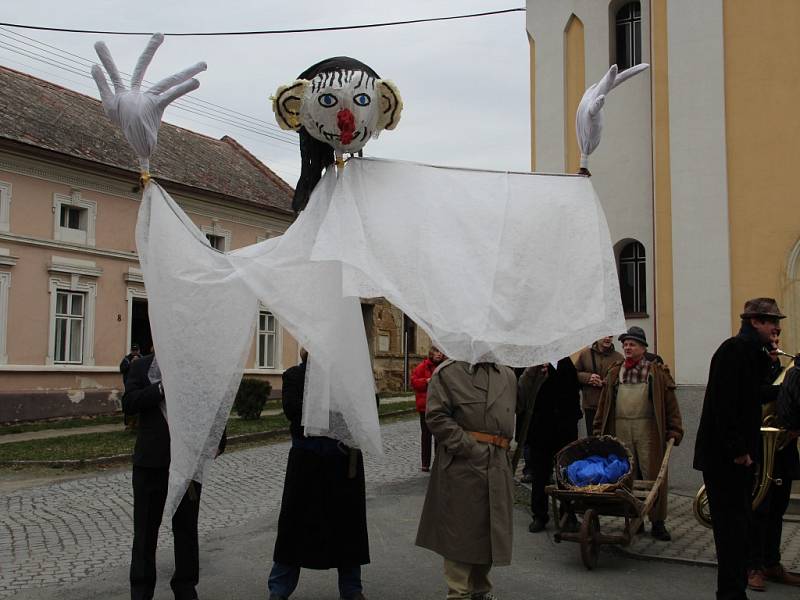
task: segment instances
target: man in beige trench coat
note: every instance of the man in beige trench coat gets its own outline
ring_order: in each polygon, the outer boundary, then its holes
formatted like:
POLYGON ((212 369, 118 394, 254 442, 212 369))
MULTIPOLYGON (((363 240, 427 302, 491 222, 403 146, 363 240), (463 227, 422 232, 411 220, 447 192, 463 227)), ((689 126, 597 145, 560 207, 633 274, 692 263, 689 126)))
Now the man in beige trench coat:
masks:
POLYGON ((488 573, 493 565, 509 565, 511 560, 513 516, 513 484, 510 463, 509 445, 514 433, 517 392, 517 381, 511 368, 491 363, 470 364, 448 359, 436 370, 429 384, 426 417, 428 427, 438 443, 436 455, 421 517, 416 544, 444 556, 444 573, 448 588, 447 599, 493 600, 488 573))

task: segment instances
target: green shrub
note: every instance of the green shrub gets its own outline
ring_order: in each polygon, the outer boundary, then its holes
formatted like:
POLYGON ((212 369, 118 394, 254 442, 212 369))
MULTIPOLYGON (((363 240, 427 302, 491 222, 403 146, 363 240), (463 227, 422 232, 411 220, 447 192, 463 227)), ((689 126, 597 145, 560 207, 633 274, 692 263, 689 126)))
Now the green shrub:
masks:
POLYGON ((234 403, 233 407, 239 417, 246 420, 254 420, 259 419, 271 392, 271 384, 267 381, 247 378, 243 378, 240 384, 234 403))

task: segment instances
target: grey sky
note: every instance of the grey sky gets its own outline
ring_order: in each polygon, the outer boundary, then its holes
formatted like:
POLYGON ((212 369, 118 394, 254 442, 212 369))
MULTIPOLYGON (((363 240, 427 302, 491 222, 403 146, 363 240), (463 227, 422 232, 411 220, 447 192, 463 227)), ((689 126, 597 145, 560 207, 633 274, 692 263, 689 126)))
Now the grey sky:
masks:
MULTIPOLYGON (((274 132, 281 138, 297 141, 293 132, 276 133, 269 97, 279 85, 292 81, 304 68, 328 56, 348 55, 363 61, 399 87, 405 106, 399 126, 366 145, 365 155, 449 165, 527 171, 530 167, 529 63, 524 11, 482 18, 352 31, 262 36, 166 38, 145 77, 152 82, 203 59, 209 70, 199 75, 201 86, 192 96, 247 115, 254 129, 274 132)), ((323 27, 452 15, 524 6, 524 0, 407 0, 395 3, 358 0, 334 3, 317 0, 286 2, 248 0, 173 2, 150 0, 119 2, 115 0, 18 0, 4 3, 1 21, 70 28, 159 31, 208 31, 323 27)), ((230 134, 294 186, 299 172, 299 148, 292 144, 170 107, 164 120, 217 138, 230 134)), ((44 55, 46 50, 0 28, 0 63, 98 98, 95 86, 77 57, 48 55, 48 61, 68 64, 85 76, 19 54, 20 49, 44 55)), ((130 72, 148 38, 57 33, 12 29, 11 31, 96 61, 92 45, 98 38, 106 41, 120 70, 130 72)))

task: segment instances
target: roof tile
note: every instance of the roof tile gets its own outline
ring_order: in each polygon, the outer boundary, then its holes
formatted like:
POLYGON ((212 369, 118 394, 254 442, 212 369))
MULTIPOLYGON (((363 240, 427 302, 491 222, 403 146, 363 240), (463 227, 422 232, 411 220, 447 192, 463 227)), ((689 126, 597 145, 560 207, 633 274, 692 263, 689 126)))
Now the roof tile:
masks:
MULTIPOLYGON (((0 67, 0 137, 32 145, 78 158, 138 173, 138 165, 134 153, 119 130, 106 116, 98 100, 57 85, 5 67, 0 67)), ((219 140, 166 123, 161 125, 157 147, 151 159, 151 173, 155 179, 173 182, 225 195, 237 200, 285 212, 291 212, 292 188, 231 137, 225 136, 219 140)))

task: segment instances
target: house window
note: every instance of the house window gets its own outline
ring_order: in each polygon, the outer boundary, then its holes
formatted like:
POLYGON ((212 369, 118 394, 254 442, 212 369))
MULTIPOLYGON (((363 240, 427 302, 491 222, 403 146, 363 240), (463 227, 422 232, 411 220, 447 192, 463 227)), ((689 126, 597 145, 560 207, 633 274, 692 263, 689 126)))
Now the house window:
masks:
POLYGON ((206 236, 211 246, 217 250, 224 252, 225 250, 225 238, 226 237, 207 233, 206 236))
POLYGON ((615 17, 616 63, 620 71, 641 63, 641 9, 640 2, 628 2, 617 11, 615 17))
POLYGON ((619 272, 620 288, 623 307, 626 316, 641 315, 646 314, 646 263, 644 246, 639 242, 633 240, 622 248, 619 259, 619 272))
POLYGON ((231 250, 232 232, 233 231, 223 228, 215 218, 211 226, 202 226, 201 231, 206 237, 212 247, 222 252, 227 252, 231 250))
POLYGON ((386 353, 390 352, 391 346, 391 337, 389 333, 384 331, 378 331, 378 352, 386 353))
POLYGON ((277 364, 278 331, 276 318, 271 312, 263 310, 259 312, 258 333, 258 341, 257 364, 259 368, 275 369, 277 364))
POLYGON ((79 191, 73 191, 71 195, 54 194, 53 204, 54 226, 54 240, 89 246, 95 246, 95 227, 97 207, 96 202, 83 199, 79 191))
POLYGON ((61 205, 61 211, 60 226, 63 228, 86 231, 88 210, 83 208, 75 207, 67 205, 61 205))
POLYGON ((81 364, 83 359, 84 320, 85 312, 85 293, 58 290, 56 294, 55 325, 55 345, 53 353, 55 363, 81 364))

